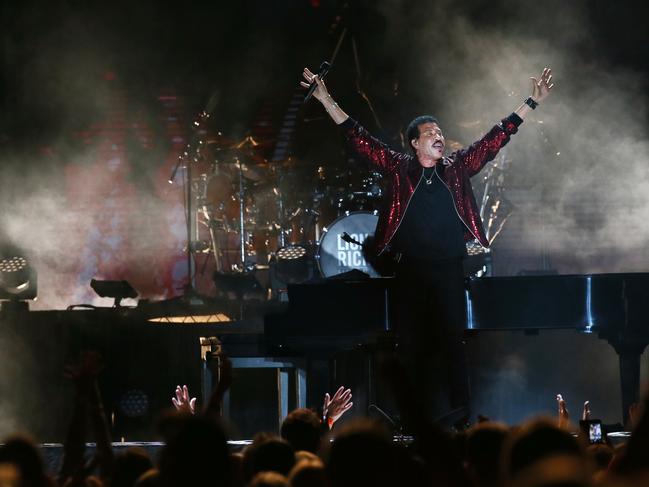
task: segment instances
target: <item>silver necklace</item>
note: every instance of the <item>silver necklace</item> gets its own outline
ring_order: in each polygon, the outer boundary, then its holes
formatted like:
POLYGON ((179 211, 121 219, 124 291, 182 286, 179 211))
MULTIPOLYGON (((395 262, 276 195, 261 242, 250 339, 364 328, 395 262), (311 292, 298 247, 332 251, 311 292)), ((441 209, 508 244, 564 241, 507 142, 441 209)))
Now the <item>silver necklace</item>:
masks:
POLYGON ((429 179, 425 175, 425 167, 422 171, 422 176, 425 181, 425 182, 427 185, 431 185, 432 183, 433 178, 435 174, 435 170, 433 165, 433 171, 429 179))

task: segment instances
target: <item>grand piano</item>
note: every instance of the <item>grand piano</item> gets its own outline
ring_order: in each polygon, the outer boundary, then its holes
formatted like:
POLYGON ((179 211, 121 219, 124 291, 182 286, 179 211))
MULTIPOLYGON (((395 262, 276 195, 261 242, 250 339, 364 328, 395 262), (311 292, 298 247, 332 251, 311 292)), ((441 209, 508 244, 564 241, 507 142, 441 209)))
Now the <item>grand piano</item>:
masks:
POLYGON ((639 400, 640 358, 649 341, 649 273, 626 273, 620 274, 566 275, 542 276, 493 277, 468 280, 467 290, 467 330, 472 333, 488 330, 534 330, 568 328, 587 333, 595 333, 610 344, 618 354, 623 414, 625 424, 628 418, 628 407, 639 400))
MULTIPOLYGON (((471 334, 497 330, 522 330, 531 333, 546 329, 574 329, 584 333, 592 333, 607 341, 617 352, 619 359, 623 414, 625 422, 628 418, 628 406, 639 399, 640 357, 649 342, 649 312, 645 309, 649 302, 649 273, 625 273, 621 274, 559 275, 474 278, 467 280, 466 296, 467 308, 467 333, 471 334)), ((289 311, 266 320, 266 336, 272 346, 290 344, 290 348, 301 350, 308 354, 317 342, 321 351, 326 348, 331 351, 352 343, 357 343, 379 333, 391 330, 393 321, 390 290, 393 283, 390 278, 327 282, 296 285, 289 289, 289 311), (371 316, 364 316, 364 310, 373 311, 371 316), (314 315, 313 310, 329 310, 314 315)))

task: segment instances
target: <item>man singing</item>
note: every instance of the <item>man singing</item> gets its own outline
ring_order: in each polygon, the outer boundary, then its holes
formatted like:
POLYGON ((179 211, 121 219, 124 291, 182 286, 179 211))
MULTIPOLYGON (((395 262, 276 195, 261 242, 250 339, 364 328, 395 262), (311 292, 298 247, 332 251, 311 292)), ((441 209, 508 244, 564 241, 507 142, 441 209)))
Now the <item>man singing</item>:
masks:
POLYGON ((342 128, 352 150, 381 172, 386 183, 384 200, 379 216, 375 237, 378 252, 392 254, 396 262, 397 294, 397 327, 400 355, 422 395, 422 403, 430 414, 439 417, 446 415, 458 417, 468 413, 469 387, 462 337, 466 322, 462 260, 466 252, 465 241, 476 239, 484 247, 489 246, 482 224, 470 181, 498 152, 517 131, 524 118, 545 99, 553 87, 551 70, 545 67, 539 79, 532 78, 533 93, 513 112, 472 145, 444 156, 445 140, 438 121, 430 115, 418 116, 409 125, 405 134, 412 154, 397 152, 370 135, 360 124, 349 117, 332 98, 322 80, 305 67, 301 84, 305 88, 317 83, 313 96, 320 101, 334 122, 342 128))

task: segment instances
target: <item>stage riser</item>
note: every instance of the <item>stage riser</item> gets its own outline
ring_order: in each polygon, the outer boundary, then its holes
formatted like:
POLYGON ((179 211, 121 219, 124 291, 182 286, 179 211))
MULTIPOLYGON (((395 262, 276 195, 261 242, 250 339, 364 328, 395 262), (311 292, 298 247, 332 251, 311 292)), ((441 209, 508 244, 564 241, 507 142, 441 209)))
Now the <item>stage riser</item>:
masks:
MULTIPOLYGON (((193 395, 200 396, 200 365, 198 337, 217 333, 217 329, 145 324, 112 312, 43 312, 20 315, 0 315, 0 339, 1 359, 0 389, 12 393, 0 395, 0 438, 16 431, 29 432, 40 442, 60 442, 64 438, 72 410, 73 389, 62 373, 64 365, 82 349, 97 349, 104 355, 106 364, 100 383, 107 412, 115 412, 113 439, 131 441, 158 440, 155 425, 157 416, 168 407, 176 384, 188 384, 193 395), (130 388, 144 391, 150 399, 148 414, 138 419, 128 419, 119 414, 117 402, 121 394, 130 388)), ((481 332, 469 338, 467 348, 469 360, 474 411, 511 424, 538 413, 555 414, 555 394, 564 393, 576 419, 583 401, 590 400, 595 415, 608 423, 619 422, 620 392, 617 357, 611 346, 594 336, 565 330, 546 330, 533 337, 519 332, 481 332)), ((389 393, 376 384, 377 355, 359 349, 353 352, 341 351, 331 354, 332 362, 321 356, 307 360, 307 407, 321 408, 322 395, 340 385, 352 386, 355 405, 350 415, 365 415, 370 402, 389 409, 389 393)), ((276 383, 273 372, 236 371, 231 395, 233 432, 238 437, 248 437, 256 431, 273 429, 278 421, 276 383)), ((224 349, 233 356, 264 356, 263 335, 224 335, 224 349)), ((642 370, 647 371, 646 353, 642 370)))

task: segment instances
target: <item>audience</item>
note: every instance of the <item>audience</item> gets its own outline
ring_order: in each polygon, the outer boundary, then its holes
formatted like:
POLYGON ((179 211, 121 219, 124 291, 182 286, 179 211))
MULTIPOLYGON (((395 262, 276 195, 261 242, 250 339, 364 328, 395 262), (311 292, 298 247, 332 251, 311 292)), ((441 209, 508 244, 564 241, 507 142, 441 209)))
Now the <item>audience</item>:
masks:
MULTIPOLYGON (((479 415, 477 424, 464 432, 454 434, 444 430, 418 411, 415 390, 401 374, 398 364, 391 365, 385 379, 394 388, 401 417, 414 436, 412 442, 395 442, 391 431, 368 419, 356 419, 333 430, 334 425, 351 407, 351 391, 341 386, 332 397, 326 393, 321 413, 302 408, 290 412, 280 427, 281 437, 269 432, 260 432, 242 452, 229 451, 225 429, 221 426, 221 402, 232 381, 231 366, 226 357, 219 357, 216 377, 221 377, 208 401, 199 411, 186 386, 177 387, 172 402, 176 410, 162 418, 159 424, 165 443, 158 462, 154 463, 145 450, 133 447, 115 455, 110 447, 108 423, 102 409, 96 380, 102 368, 98 354, 81 354, 79 363, 66 368, 66 375, 75 383, 75 405, 64 449, 64 456, 57 483, 46 471, 36 443, 22 436, 8 437, 0 447, 0 487, 209 487, 355 487, 359 486, 532 487, 640 486, 649 484, 649 397, 631 409, 633 432, 628 443, 614 447, 605 442, 588 444, 588 436, 570 422, 570 416, 562 395, 557 395, 558 419, 535 419, 511 428, 479 415), (87 459, 85 453, 86 425, 90 425, 97 447, 96 453, 87 459)), ((585 401, 581 421, 591 421, 590 403, 585 401)))

